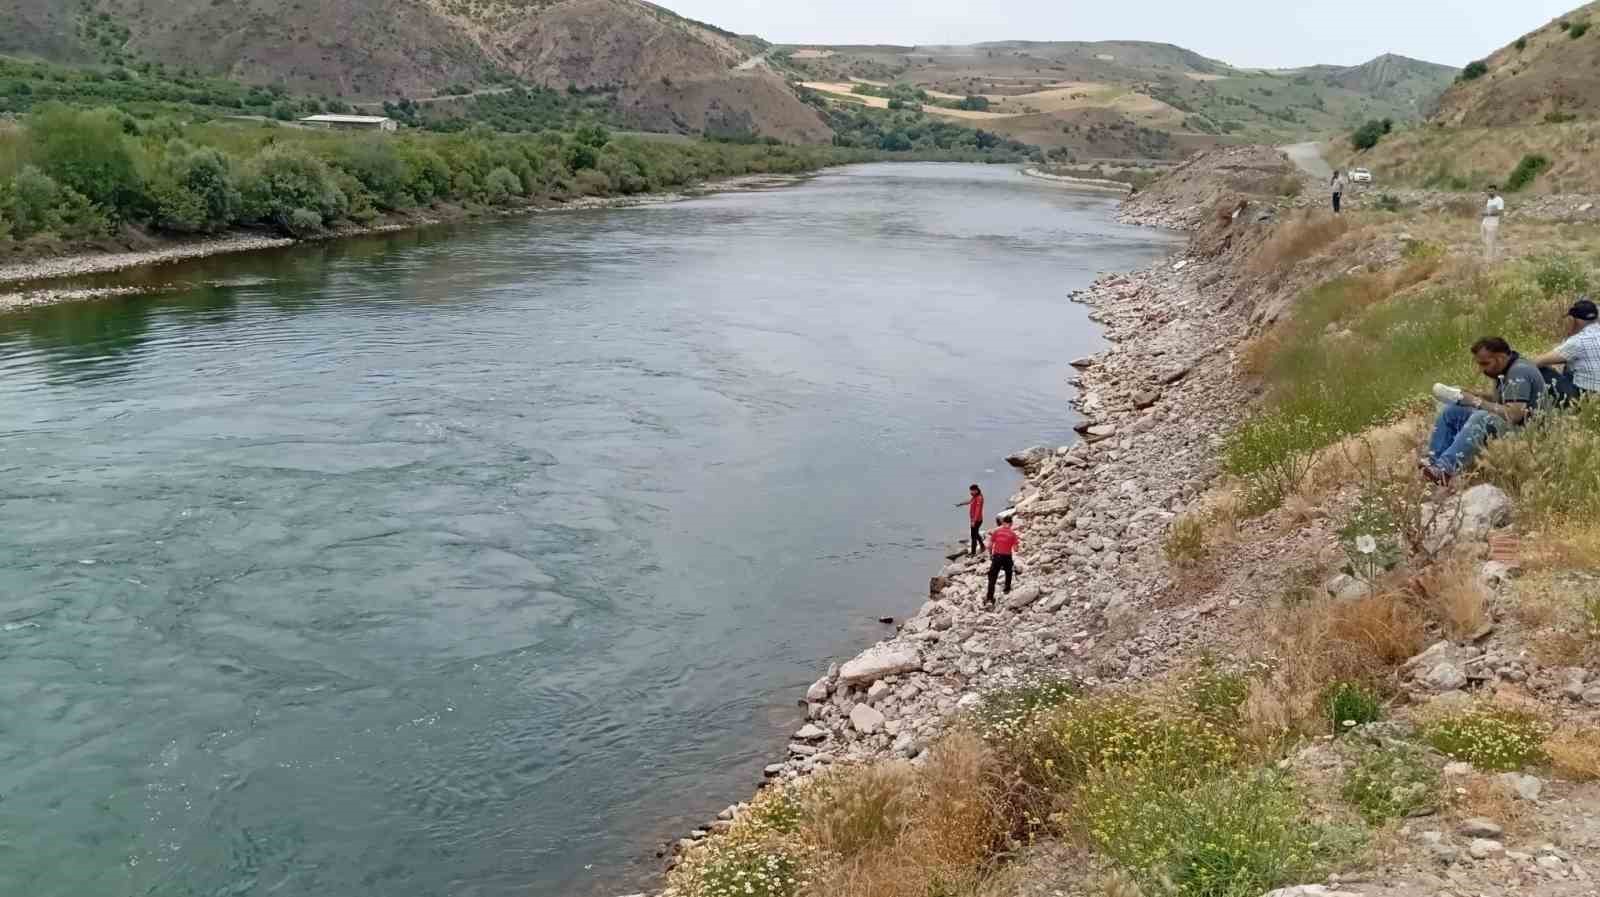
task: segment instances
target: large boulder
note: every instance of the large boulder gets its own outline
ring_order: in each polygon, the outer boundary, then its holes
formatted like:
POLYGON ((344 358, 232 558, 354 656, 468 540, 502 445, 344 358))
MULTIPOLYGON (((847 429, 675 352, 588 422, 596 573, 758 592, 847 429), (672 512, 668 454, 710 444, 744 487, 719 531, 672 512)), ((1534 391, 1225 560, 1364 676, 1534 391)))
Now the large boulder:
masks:
POLYGON ((847 685, 869 685, 873 682, 886 677, 921 670, 922 660, 918 651, 912 647, 888 644, 880 644, 863 652, 840 668, 840 681, 847 685))
POLYGON ((1014 467, 1025 470, 1034 470, 1054 455, 1054 451, 1048 447, 1042 446, 1034 446, 1010 456, 1006 459, 1007 463, 1014 467))
POLYGON ((1011 595, 1006 597, 1004 605, 1008 610, 1020 611, 1035 603, 1043 595, 1043 590, 1037 586, 1024 586, 1014 591, 1011 595))
POLYGON ((867 704, 859 703, 852 710, 850 714, 851 725, 859 733, 865 735, 873 734, 883 728, 886 722, 884 714, 867 704))

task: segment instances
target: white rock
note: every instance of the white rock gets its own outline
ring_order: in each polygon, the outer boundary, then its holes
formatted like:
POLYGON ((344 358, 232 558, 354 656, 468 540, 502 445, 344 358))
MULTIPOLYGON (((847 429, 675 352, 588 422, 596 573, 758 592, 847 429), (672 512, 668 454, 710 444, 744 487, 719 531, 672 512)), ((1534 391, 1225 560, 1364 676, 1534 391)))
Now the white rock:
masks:
POLYGON ((1492 820, 1482 817, 1474 817, 1466 820, 1458 827, 1457 832, 1460 836, 1477 839, 1491 839, 1500 837, 1504 832, 1502 826, 1492 820))
POLYGON ((1037 586, 1025 586, 1015 590, 1003 603, 1008 610, 1021 610, 1038 601, 1042 594, 1042 590, 1037 586))
POLYGON ((1430 531, 1425 540, 1425 547, 1435 552, 1452 543, 1465 543, 1485 540, 1492 530, 1510 523, 1514 503, 1503 490, 1488 484, 1481 484, 1468 490, 1457 499, 1447 502, 1437 510, 1437 515, 1431 522, 1430 531))
POLYGON ((796 732, 794 737, 802 741, 815 741, 824 739, 828 735, 827 731, 813 724, 809 723, 802 727, 796 732))
POLYGON ((1322 885, 1303 885, 1279 889, 1267 893, 1262 897, 1363 897, 1359 894, 1354 892, 1334 890, 1322 885))
POLYGON ((867 693, 868 700, 875 703, 891 690, 887 682, 880 680, 873 683, 867 693))
POLYGON ((1467 674, 1461 667, 1454 663, 1446 661, 1436 664, 1419 677, 1419 681, 1430 689, 1442 693, 1456 690, 1465 686, 1468 682, 1467 674))
POLYGON ((824 701, 829 697, 831 690, 831 685, 830 681, 827 677, 823 677, 811 685, 806 692, 806 699, 808 703, 818 703, 824 701))
POLYGON ((1371 595, 1372 589, 1368 583, 1348 574, 1340 573, 1326 582, 1325 589, 1328 595, 1334 598, 1342 600, 1355 600, 1371 595))
POLYGON ((1500 561, 1489 561, 1483 565, 1479 577, 1479 583, 1486 590, 1493 591, 1520 575, 1520 568, 1500 561))
POLYGON ((889 644, 880 644, 863 652, 855 658, 843 665, 840 670, 840 681, 848 685, 864 685, 886 677, 920 670, 922 663, 921 655, 914 648, 889 644))
POLYGON ((1068 592, 1063 590, 1054 592, 1043 600, 1038 606, 1038 609, 1047 613, 1053 613, 1057 611, 1067 604, 1071 597, 1068 592))
POLYGON ((1509 772, 1501 774, 1498 778, 1500 782, 1522 799, 1528 801, 1537 801, 1542 793, 1543 782, 1535 776, 1509 772))
POLYGON ((966 710, 976 706, 982 703, 982 699, 980 695, 976 693, 966 693, 956 703, 957 709, 966 710))
POLYGON ((1446 777, 1457 778, 1471 775, 1473 771, 1473 767, 1470 763, 1457 761, 1448 763, 1443 767, 1443 775, 1446 777))
POLYGON ((1486 859, 1502 855, 1505 851, 1504 845, 1498 841, 1489 839, 1479 838, 1471 841, 1468 848, 1469 854, 1478 859, 1486 859))
POLYGON ((885 715, 866 703, 858 703, 850 714, 851 725, 858 732, 864 735, 870 735, 882 729, 886 721, 885 715))

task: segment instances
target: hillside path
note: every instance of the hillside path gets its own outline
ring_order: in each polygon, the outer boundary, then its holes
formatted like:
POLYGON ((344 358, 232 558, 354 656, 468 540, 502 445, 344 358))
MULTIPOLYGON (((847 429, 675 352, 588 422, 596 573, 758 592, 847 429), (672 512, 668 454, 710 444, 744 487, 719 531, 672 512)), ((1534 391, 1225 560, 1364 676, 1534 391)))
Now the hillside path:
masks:
POLYGON ((1279 147, 1296 166, 1308 174, 1324 181, 1332 180, 1333 168, 1323 159, 1318 142, 1307 142, 1279 147))

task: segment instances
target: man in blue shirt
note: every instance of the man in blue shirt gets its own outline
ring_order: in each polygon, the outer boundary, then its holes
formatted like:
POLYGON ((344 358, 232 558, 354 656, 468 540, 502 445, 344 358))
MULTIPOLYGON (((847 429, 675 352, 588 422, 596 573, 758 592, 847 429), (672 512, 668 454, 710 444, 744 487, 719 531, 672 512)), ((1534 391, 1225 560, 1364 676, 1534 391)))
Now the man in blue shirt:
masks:
POLYGON ((1424 475, 1434 482, 1447 483, 1472 461, 1488 440, 1523 426, 1538 409, 1545 390, 1544 379, 1538 368, 1515 352, 1502 337, 1485 337, 1472 346, 1472 353, 1480 372, 1495 381, 1493 392, 1464 394, 1459 401, 1443 408, 1436 422, 1430 443, 1429 455, 1423 466, 1424 475))

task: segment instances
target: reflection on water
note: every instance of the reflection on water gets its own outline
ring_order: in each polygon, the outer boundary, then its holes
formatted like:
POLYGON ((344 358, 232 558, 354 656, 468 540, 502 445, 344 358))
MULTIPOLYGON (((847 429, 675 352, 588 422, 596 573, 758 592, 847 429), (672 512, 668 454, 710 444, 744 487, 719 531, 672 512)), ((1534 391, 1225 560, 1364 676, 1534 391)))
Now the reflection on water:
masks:
POLYGON ((873 618, 912 610, 940 547, 965 529, 955 503, 974 479, 1002 495, 1012 483, 992 460, 1023 444, 1070 438, 1064 361, 1093 347, 1093 331, 1065 295, 1100 271, 1133 267, 1164 251, 1163 237, 1109 224, 1110 201, 1029 182, 1010 170, 969 166, 876 166, 837 171, 794 189, 362 239, 86 281, 171 288, 147 297, 72 304, 0 316, 0 894, 38 895, 566 895, 620 890, 649 869, 648 845, 744 795, 797 720, 791 701, 827 658, 849 653, 882 634, 873 618))

